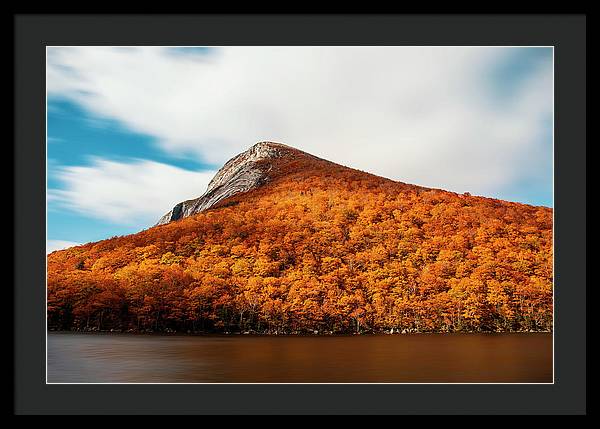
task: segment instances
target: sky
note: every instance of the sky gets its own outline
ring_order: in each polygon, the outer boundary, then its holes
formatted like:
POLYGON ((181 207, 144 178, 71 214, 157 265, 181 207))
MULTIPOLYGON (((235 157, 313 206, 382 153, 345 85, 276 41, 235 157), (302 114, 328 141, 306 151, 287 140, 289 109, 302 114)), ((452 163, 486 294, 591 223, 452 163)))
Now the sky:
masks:
POLYGON ((47 47, 47 251, 137 232, 153 225, 178 202, 200 196, 217 170, 230 158, 262 140, 281 142, 334 162, 407 183, 544 206, 553 207, 553 48, 499 47, 47 47))

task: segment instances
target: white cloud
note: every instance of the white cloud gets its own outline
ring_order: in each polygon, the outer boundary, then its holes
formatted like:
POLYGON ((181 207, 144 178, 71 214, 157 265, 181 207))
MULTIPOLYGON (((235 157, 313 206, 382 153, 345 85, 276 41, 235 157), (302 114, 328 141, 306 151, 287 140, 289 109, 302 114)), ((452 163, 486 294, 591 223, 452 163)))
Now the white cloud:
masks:
MULTIPOLYGON (((539 137, 544 129, 541 122, 553 112, 552 64, 537 68, 501 103, 493 103, 493 91, 489 90, 490 69, 510 50, 501 48, 407 47, 234 47, 220 48, 205 56, 169 55, 165 48, 68 47, 48 49, 47 81, 49 94, 62 96, 78 103, 96 115, 117 120, 133 130, 157 137, 160 147, 171 154, 192 153, 209 162, 221 163, 260 140, 276 140, 343 164, 401 181, 457 191, 493 195, 512 183, 542 172, 547 167, 548 147, 540 146, 539 137)), ((148 202, 157 207, 179 190, 180 182, 161 180, 159 185, 141 201, 132 184, 110 183, 118 194, 121 187, 129 190, 136 203, 118 199, 112 204, 136 207, 148 202)), ((102 212, 101 206, 90 201, 87 205, 102 212)), ((169 209, 170 204, 160 206, 161 213, 169 209)), ((129 215, 134 216, 140 211, 132 208, 129 215)))
POLYGON ((75 246, 80 245, 80 243, 70 241, 62 240, 47 240, 47 254, 51 253, 55 251, 64 249, 75 246))
POLYGON ((56 167, 55 177, 63 184, 63 189, 49 189, 48 194, 48 203, 60 205, 84 215, 126 225, 153 224, 178 202, 197 197, 205 191, 209 181, 214 175, 214 171, 195 172, 156 162, 145 160, 139 160, 129 163, 111 161, 100 158, 93 158, 91 166, 78 166, 56 167))

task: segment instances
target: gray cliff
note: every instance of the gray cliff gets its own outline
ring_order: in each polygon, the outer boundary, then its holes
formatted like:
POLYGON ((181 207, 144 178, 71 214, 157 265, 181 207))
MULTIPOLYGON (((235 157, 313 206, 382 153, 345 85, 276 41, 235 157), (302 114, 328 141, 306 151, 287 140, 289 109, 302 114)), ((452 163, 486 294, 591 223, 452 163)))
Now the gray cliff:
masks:
POLYGON ((249 191, 268 182, 271 167, 268 162, 264 161, 281 157, 295 149, 282 144, 263 141, 255 144, 251 148, 231 159, 219 170, 209 184, 205 193, 198 198, 181 202, 174 206, 169 212, 162 216, 156 225, 160 225, 196 214, 212 207, 222 200, 237 194, 249 191))

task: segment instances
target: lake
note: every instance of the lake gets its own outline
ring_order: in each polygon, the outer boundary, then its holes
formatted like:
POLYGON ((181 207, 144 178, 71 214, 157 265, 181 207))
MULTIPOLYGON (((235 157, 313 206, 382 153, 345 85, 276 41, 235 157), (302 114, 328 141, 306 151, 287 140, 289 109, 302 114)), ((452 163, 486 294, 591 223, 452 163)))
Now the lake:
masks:
POLYGON ((460 382, 552 382, 552 333, 470 334, 427 334, 336 336, 267 336, 227 335, 217 336, 153 335, 49 332, 47 348, 47 382, 52 383, 60 382, 121 383, 141 382, 146 383, 328 383, 393 382, 397 383, 460 382))

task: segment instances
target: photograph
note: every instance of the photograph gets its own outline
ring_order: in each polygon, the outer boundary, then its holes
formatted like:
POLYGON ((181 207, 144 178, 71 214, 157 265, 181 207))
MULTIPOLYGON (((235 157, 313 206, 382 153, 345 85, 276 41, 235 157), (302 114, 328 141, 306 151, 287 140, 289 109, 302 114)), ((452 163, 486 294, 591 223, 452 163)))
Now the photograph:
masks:
POLYGON ((48 44, 45 48, 46 215, 45 354, 45 384, 553 384, 555 313, 554 227, 555 47, 550 45, 386 46, 74 45, 48 44))

